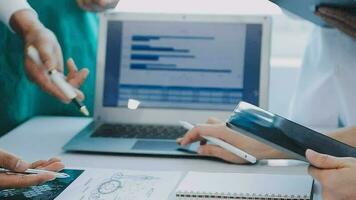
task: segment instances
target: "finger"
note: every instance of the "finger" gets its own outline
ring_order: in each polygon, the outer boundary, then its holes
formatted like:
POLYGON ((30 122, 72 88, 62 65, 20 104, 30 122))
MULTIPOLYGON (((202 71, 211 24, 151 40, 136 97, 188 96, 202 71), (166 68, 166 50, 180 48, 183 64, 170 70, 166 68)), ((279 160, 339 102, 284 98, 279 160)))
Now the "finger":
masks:
POLYGON ((31 81, 37 84, 42 90, 64 102, 68 103, 69 99, 62 93, 58 87, 53 84, 49 78, 45 73, 42 68, 37 68, 31 60, 32 59, 26 59, 25 63, 27 75, 31 81))
POLYGON ((190 130, 181 138, 179 138, 178 143, 183 146, 188 145, 186 144, 195 143, 193 142, 204 140, 201 136, 202 128, 201 128, 203 125, 199 126, 197 126, 190 130))
POLYGON ((85 100, 85 96, 83 92, 78 89, 74 88, 76 93, 77 94, 76 99, 81 102, 85 100))
POLYGON ((58 157, 52 157, 54 158, 50 158, 48 161, 49 163, 58 162, 62 162, 60 158, 58 157))
POLYGON ((218 146, 209 144, 205 144, 207 145, 200 146, 199 150, 198 148, 198 153, 202 155, 215 157, 220 158, 228 162, 239 164, 242 164, 247 163, 245 160, 222 148, 218 146))
POLYGON ((177 138, 176 141, 176 143, 181 144, 181 141, 184 139, 182 138, 177 138))
POLYGON ((57 162, 61 162, 62 161, 58 158, 55 157, 48 160, 49 161, 45 160, 40 160, 35 162, 31 164, 31 168, 39 168, 44 167, 53 163, 57 162))
POLYGON ((50 181, 55 179, 55 176, 53 174, 49 173, 41 173, 43 174, 29 175, 17 175, 19 174, 14 175, 2 174, 0 176, 0 188, 22 188, 37 185, 50 181))
POLYGON ((87 78, 89 74, 89 70, 86 68, 81 69, 78 73, 77 71, 74 76, 70 75, 74 78, 69 79, 68 77, 67 80, 72 86, 76 88, 80 88, 80 87, 86 79, 87 78))
MULTIPOLYGON (((183 139, 184 138, 177 138, 176 141, 177 144, 182 145, 181 143, 183 139)), ((201 141, 200 140, 200 145, 205 145, 207 142, 203 137, 201 141)))
POLYGON ((58 87, 51 82, 44 74, 37 74, 34 79, 34 82, 44 91, 48 93, 53 96, 54 96, 60 100, 65 103, 69 103, 70 101, 71 100, 67 98, 58 87))
POLYGON ((347 166, 348 164, 346 160, 332 156, 315 152, 315 151, 308 149, 306 152, 306 157, 310 164, 316 167, 323 169, 334 169, 343 168, 347 166))
POLYGON ((73 59, 71 58, 70 57, 67 61, 66 65, 68 70, 67 80, 68 79, 72 79, 74 78, 76 73, 77 73, 78 69, 73 59))
POLYGON ((45 164, 47 165, 43 166, 40 168, 38 169, 42 169, 44 170, 57 172, 63 170, 65 166, 64 165, 63 163, 59 162, 52 162, 54 163, 45 164))
POLYGON ((80 88, 80 87, 83 83, 87 77, 89 73, 89 70, 85 68, 81 70, 78 73, 76 70, 77 68, 73 60, 71 58, 67 63, 69 73, 67 79, 68 83, 72 85, 75 89, 76 94, 77 92, 77 97, 76 97, 79 101, 83 101, 85 98, 85 94, 84 96, 83 92, 76 88, 80 88))
POLYGON ((40 161, 33 162, 30 167, 30 168, 34 169, 42 166, 46 164, 48 161, 44 160, 38 160, 40 161))
POLYGON ((182 145, 186 145, 190 143, 198 141, 204 139, 200 136, 210 136, 221 139, 228 142, 234 140, 234 135, 236 138, 236 134, 231 133, 227 127, 223 124, 213 124, 215 125, 203 124, 205 125, 200 125, 196 126, 192 129, 186 133, 181 142, 182 145))
POLYGON ((4 151, 0 151, 0 167, 1 167, 18 172, 22 172, 29 168, 30 166, 31 165, 22 160, 16 156, 11 154, 4 151))
POLYGON ((207 121, 207 124, 222 124, 223 122, 222 121, 218 119, 213 117, 209 117, 207 121))

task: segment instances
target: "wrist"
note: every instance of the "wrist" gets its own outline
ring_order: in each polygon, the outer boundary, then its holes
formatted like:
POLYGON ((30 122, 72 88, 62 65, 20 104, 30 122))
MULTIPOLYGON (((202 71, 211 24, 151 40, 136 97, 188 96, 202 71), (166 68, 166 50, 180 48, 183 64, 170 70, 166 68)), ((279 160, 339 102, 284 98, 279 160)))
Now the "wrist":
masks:
POLYGON ((26 35, 32 31, 43 28, 44 27, 38 18, 37 13, 32 10, 28 9, 23 9, 25 10, 20 10, 14 13, 10 19, 10 25, 15 32, 25 38, 26 35))

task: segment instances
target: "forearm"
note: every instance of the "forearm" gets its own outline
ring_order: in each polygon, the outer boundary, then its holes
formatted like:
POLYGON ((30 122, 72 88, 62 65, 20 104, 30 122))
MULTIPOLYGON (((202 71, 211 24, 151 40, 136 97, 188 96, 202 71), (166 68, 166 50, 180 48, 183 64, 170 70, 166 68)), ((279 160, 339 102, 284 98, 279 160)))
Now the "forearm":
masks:
POLYGON ((32 10, 21 10, 16 12, 11 16, 10 21, 10 25, 13 30, 20 35, 24 37, 26 34, 32 30, 37 29, 43 28, 43 26, 41 22, 40 22, 36 13, 32 10))
POLYGON ((342 142, 350 145, 354 147, 356 147, 356 125, 355 127, 347 128, 336 131, 331 133, 330 136, 335 139, 342 142))

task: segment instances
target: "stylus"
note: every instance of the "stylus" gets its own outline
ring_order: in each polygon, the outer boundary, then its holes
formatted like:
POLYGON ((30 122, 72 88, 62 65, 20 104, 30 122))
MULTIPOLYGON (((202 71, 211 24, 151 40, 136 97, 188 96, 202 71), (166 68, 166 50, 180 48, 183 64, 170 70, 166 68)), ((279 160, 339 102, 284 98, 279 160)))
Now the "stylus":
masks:
POLYGON ((15 172, 7 169, 1 168, 0 169, 0 173, 10 173, 27 174, 34 174, 49 173, 53 174, 56 178, 60 178, 60 179, 64 178, 68 178, 71 176, 65 173, 61 173, 44 170, 38 169, 27 169, 26 171, 22 172, 15 172))
MULTIPOLYGON (((51 80, 63 93, 67 98, 71 99, 72 103, 77 107, 83 115, 88 116, 89 116, 89 112, 85 105, 80 101, 76 99, 77 95, 77 94, 74 89, 64 78, 62 74, 58 72, 55 68, 52 68, 48 70, 48 74, 51 80)), ((38 65, 43 65, 38 52, 36 48, 32 46, 29 46, 27 50, 27 55, 38 65)))
MULTIPOLYGON (((203 138, 212 143, 219 146, 224 149, 247 161, 254 164, 255 162, 256 164, 257 159, 253 156, 244 151, 241 150, 232 145, 221 140, 220 139, 209 136, 202 136, 203 138)), ((194 128, 194 124, 193 126, 191 123, 184 121, 180 121, 178 122, 182 125, 181 126, 188 130, 190 130, 194 128)))

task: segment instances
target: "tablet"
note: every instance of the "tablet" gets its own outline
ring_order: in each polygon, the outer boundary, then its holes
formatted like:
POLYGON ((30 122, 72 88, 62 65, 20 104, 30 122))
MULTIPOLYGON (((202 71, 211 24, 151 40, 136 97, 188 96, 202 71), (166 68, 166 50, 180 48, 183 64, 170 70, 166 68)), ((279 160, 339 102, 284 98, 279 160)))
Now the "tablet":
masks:
POLYGON ((240 102, 229 119, 227 121, 227 126, 232 129, 240 133, 248 136, 277 149, 295 158, 306 161, 305 152, 308 148, 316 151, 322 153, 339 157, 356 157, 356 148, 353 147, 333 139, 325 135, 315 131, 277 115, 264 110, 251 104, 244 102, 240 102))
POLYGON ((289 11, 290 12, 316 24, 322 26, 328 26, 322 19, 314 14, 316 10, 317 7, 321 5, 326 5, 334 7, 346 7, 350 8, 351 7, 356 8, 356 1, 354 0, 271 0, 269 1, 273 2, 282 8, 289 11))

